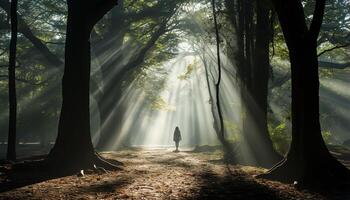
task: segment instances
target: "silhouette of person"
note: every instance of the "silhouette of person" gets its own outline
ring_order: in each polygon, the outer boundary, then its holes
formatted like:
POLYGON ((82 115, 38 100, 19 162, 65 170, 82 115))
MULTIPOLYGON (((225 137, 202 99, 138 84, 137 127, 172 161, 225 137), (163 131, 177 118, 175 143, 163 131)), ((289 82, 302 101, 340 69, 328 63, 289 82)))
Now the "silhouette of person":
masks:
POLYGON ((176 148, 175 152, 178 152, 179 143, 182 139, 179 127, 177 126, 175 129, 173 137, 173 142, 174 140, 176 148))

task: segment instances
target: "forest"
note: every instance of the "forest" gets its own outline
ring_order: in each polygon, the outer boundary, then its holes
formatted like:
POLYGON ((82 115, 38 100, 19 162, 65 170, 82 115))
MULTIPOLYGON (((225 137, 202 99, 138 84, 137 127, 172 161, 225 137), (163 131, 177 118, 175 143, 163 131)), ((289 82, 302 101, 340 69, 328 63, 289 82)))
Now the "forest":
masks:
POLYGON ((350 200, 350 69, 350 0, 34 0, 0 0, 0 199, 226 199, 249 200, 350 200))

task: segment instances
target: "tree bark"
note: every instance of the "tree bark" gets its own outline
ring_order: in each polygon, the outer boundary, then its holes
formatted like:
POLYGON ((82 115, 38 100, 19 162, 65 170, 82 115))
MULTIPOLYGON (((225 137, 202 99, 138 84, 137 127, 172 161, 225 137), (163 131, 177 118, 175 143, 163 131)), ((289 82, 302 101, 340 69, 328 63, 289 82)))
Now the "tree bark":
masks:
POLYGON ((9 93, 9 131, 8 135, 7 156, 7 160, 16 160, 16 130, 17 112, 17 108, 16 85, 16 74, 15 76, 16 68, 16 58, 17 36, 17 0, 12 0, 11 5, 10 13, 11 21, 11 37, 10 46, 9 65, 8 69, 9 73, 8 85, 9 93))
POLYGON ((117 1, 91 1, 87 2, 75 0, 70 0, 67 2, 68 6, 67 32, 65 51, 65 66, 64 75, 62 81, 62 95, 63 99, 61 113, 58 130, 58 135, 54 146, 49 155, 48 159, 53 166, 64 165, 63 169, 68 170, 75 170, 83 168, 91 168, 96 163, 97 157, 94 150, 91 139, 90 126, 90 70, 91 66, 90 45, 90 34, 93 27, 102 16, 115 5, 117 1))
POLYGON ((258 0, 256 3, 256 15, 257 23, 256 21, 255 44, 253 50, 253 65, 251 71, 251 86, 248 87, 249 95, 246 99, 246 122, 253 123, 251 126, 247 127, 247 132, 245 132, 246 140, 252 151, 258 165, 266 167, 271 167, 283 158, 280 154, 277 153, 273 146, 273 144, 269 134, 268 127, 267 111, 268 107, 268 85, 270 68, 269 47, 272 35, 270 21, 270 8, 267 1, 263 0, 258 0))
POLYGON ((312 23, 309 30, 306 24, 301 1, 290 0, 282 2, 279 0, 274 0, 274 4, 277 11, 289 51, 292 75, 292 140, 290 148, 286 158, 262 177, 279 180, 286 182, 292 182, 296 181, 302 185, 311 186, 340 183, 344 180, 348 180, 350 176, 349 170, 333 157, 328 150, 322 137, 319 119, 319 86, 317 49, 317 38, 322 22, 325 5, 325 0, 317 0, 312 23))
POLYGON ((220 37, 217 19, 216 9, 215 0, 212 0, 212 7, 214 23, 216 40, 216 48, 217 58, 218 76, 216 84, 215 82, 216 94, 216 105, 219 118, 219 138, 221 138, 220 141, 224 141, 225 139, 225 130, 223 117, 222 112, 220 97, 220 87, 222 76, 221 58, 220 51, 220 37))
MULTIPOLYGON (((89 13, 85 13, 83 8, 79 9, 77 3, 68 3, 67 35, 66 39, 65 66, 64 74, 62 82, 62 95, 63 99, 57 139, 54 147, 49 154, 52 158, 71 163, 77 162, 79 160, 86 162, 91 161, 94 151, 91 140, 90 129, 89 96, 90 62, 90 43, 89 41, 91 28, 85 17, 89 13)), ((84 166, 89 163, 83 163, 84 166)))
POLYGON ((267 107, 269 70, 269 46, 271 34, 270 25, 270 17, 269 19, 270 9, 267 1, 262 0, 255 1, 256 12, 254 12, 254 5, 252 0, 242 1, 243 0, 231 1, 226 0, 226 4, 230 16, 230 20, 236 30, 237 44, 237 48, 235 54, 232 58, 237 65, 237 74, 240 84, 242 109, 244 114, 242 118, 242 137, 244 141, 242 151, 250 150, 250 158, 241 158, 250 164, 267 167, 270 167, 283 158, 275 150, 269 135, 267 127, 267 107), (257 20, 255 25, 253 20, 255 15, 257 20))

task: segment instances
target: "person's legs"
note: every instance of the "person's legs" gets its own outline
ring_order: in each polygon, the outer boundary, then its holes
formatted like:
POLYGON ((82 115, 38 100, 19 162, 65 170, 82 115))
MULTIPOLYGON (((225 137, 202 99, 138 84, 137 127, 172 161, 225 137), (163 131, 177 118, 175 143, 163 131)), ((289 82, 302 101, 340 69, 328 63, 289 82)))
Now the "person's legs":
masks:
POLYGON ((178 150, 179 142, 177 141, 175 141, 176 149, 177 152, 178 150))

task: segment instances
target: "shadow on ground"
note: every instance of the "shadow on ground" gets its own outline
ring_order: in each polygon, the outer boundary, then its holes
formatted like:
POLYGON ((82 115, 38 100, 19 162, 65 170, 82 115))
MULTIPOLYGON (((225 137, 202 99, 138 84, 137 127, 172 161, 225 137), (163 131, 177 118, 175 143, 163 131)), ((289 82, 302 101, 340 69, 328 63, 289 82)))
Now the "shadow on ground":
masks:
MULTIPOLYGON (((220 151, 192 151, 175 153, 170 150, 126 150, 115 152, 110 152, 103 154, 104 157, 121 161, 125 164, 123 171, 110 171, 106 173, 94 173, 83 176, 74 175, 65 177, 59 176, 54 176, 50 173, 39 170, 8 170, 1 176, 0 189, 0 199, 124 199, 224 199, 247 200, 281 200, 311 199, 318 200, 328 199, 335 200, 343 200, 350 199, 350 192, 338 191, 332 191, 326 195, 304 190, 298 190, 291 185, 260 179, 255 179, 254 176, 265 171, 265 169, 235 165, 226 165, 221 162, 209 162, 215 160, 220 160, 222 155, 220 151)), ((346 149, 332 149, 340 160, 346 160, 350 154, 346 149)))

